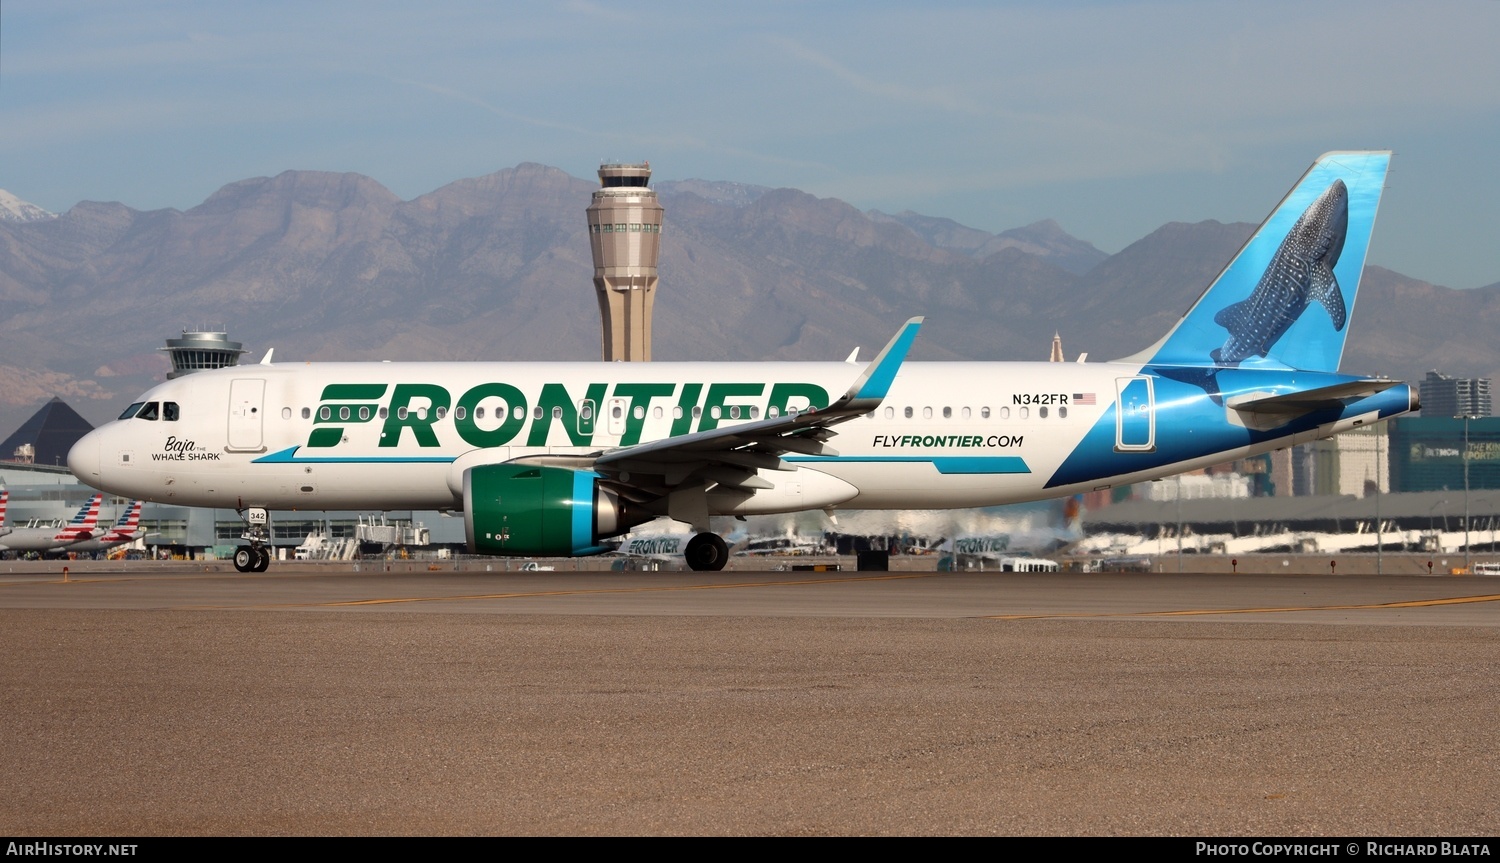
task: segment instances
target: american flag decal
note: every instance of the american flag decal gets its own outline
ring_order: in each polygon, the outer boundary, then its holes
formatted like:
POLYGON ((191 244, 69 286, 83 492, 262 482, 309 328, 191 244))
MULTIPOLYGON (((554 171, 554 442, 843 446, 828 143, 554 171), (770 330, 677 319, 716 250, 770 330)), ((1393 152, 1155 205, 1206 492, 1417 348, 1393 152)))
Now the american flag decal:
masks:
POLYGON ((1096 395, 1092 392, 1087 393, 1075 393, 1072 395, 1073 403, 1076 405, 1092 406, 1096 404, 1096 395))

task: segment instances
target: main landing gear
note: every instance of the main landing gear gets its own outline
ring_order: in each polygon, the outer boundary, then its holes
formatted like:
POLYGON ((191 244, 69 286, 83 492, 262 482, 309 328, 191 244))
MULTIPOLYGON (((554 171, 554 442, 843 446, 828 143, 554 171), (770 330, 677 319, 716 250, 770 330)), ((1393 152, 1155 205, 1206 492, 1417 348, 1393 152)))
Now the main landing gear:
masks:
POLYGON ((696 535, 689 540, 684 551, 686 562, 693 571, 721 571, 727 563, 728 547, 724 539, 718 535, 710 532, 704 532, 696 535))
POLYGON ((246 528, 241 538, 249 542, 250 546, 237 548, 233 556, 233 562, 236 570, 242 573, 267 571, 271 556, 268 548, 270 541, 269 515, 266 509, 259 507, 250 507, 241 512, 246 524, 246 528))

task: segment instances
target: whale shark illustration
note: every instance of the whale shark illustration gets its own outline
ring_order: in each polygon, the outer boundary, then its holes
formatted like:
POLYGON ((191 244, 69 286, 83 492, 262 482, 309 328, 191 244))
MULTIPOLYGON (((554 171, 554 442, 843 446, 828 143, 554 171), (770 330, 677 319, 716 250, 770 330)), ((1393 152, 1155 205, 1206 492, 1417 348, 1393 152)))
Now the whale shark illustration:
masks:
POLYGON ((1265 357, 1314 300, 1323 306, 1332 321, 1334 332, 1341 332, 1347 323, 1347 311, 1341 290, 1333 272, 1345 244, 1348 222, 1349 193, 1343 181, 1337 178, 1301 214, 1276 251, 1251 294, 1244 300, 1227 305, 1215 314, 1212 321, 1229 332, 1223 344, 1209 352, 1213 367, 1162 369, 1160 374, 1203 389, 1215 402, 1220 404, 1218 374, 1225 368, 1236 367, 1251 357, 1265 357))
POLYGON ((1217 365, 1236 365, 1254 355, 1264 357, 1314 300, 1321 304, 1331 319, 1335 331, 1342 331, 1347 319, 1345 303, 1333 271, 1343 249, 1348 222, 1348 192, 1342 180, 1335 180, 1301 215, 1287 235, 1250 296, 1219 311, 1213 321, 1230 332, 1224 344, 1209 354, 1217 365))

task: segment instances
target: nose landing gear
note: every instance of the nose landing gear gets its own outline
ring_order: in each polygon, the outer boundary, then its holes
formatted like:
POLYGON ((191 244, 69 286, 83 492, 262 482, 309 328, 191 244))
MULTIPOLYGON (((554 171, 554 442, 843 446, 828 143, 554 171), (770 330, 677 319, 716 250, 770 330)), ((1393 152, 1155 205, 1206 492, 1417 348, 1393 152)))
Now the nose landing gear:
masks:
POLYGON ((249 542, 250 546, 238 548, 234 553, 233 562, 236 570, 242 573, 267 571, 271 557, 268 547, 271 539, 268 511, 260 507, 250 507, 240 512, 246 523, 246 528, 241 538, 249 542))
POLYGON ((236 570, 243 573, 248 572, 265 572, 268 568, 270 560, 270 554, 266 548, 259 546, 251 546, 238 548, 233 557, 233 562, 236 570))

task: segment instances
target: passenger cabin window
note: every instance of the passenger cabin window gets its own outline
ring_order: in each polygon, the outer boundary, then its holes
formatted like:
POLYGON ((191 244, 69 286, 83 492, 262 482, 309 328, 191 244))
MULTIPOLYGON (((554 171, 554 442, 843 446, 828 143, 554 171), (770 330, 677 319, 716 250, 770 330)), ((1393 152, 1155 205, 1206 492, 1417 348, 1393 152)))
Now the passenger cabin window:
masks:
POLYGON ((991 416, 990 408, 987 406, 981 407, 981 418, 988 420, 991 416))
POLYGON ((284 407, 281 412, 283 420, 290 420, 292 417, 292 411, 290 407, 284 407))
POLYGON ((301 418, 305 420, 311 418, 311 409, 308 407, 303 407, 300 412, 301 418))
POLYGON ((327 406, 323 406, 319 408, 319 420, 326 421, 331 418, 331 409, 327 406))
POLYGON ((904 417, 908 419, 912 418, 914 414, 914 409, 910 406, 906 406, 904 409, 904 417))
POLYGON ((1043 406, 1039 408, 1038 414, 1040 418, 1044 419, 1048 417, 1049 410, 1047 406, 1043 406))
POLYGON ((1066 406, 1060 406, 1058 409, 1058 414, 1059 418, 1066 418, 1067 416, 1068 410, 1066 406))

